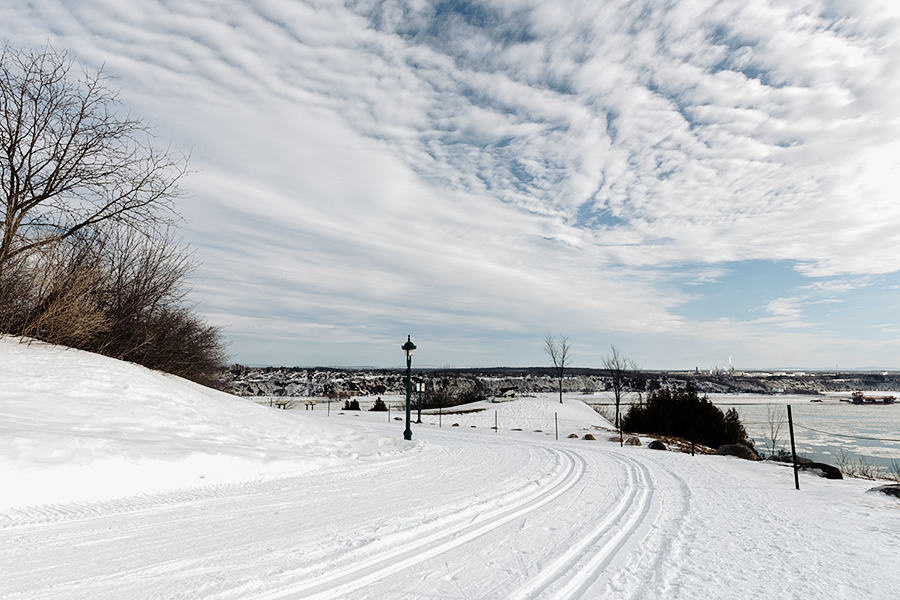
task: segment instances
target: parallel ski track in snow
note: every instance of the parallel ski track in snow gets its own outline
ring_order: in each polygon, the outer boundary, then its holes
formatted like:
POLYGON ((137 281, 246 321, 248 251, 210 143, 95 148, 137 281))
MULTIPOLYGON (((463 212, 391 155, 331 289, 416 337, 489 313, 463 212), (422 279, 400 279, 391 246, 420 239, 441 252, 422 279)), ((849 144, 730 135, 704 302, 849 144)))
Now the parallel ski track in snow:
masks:
MULTIPOLYGON (((576 452, 561 449, 551 449, 566 461, 566 468, 553 482, 538 493, 515 504, 483 515, 471 522, 428 535, 414 542, 371 558, 363 565, 352 566, 290 588, 255 596, 253 600, 324 600, 343 597, 474 540, 517 519, 539 510, 562 496, 582 480, 586 467, 585 459, 576 452)), ((509 596, 512 600, 535 600, 539 599, 570 600, 580 598, 604 571, 646 519, 651 509, 653 486, 649 470, 637 460, 620 455, 610 454, 606 456, 625 468, 627 480, 624 492, 606 512, 604 518, 579 539, 571 540, 567 550, 521 588, 509 596)))
MULTIPOLYGON (((428 572, 438 562, 479 550, 487 539, 516 539, 523 523, 534 523, 524 531, 554 530, 554 514, 581 506, 588 510, 579 526, 547 540, 552 545, 523 564, 519 576, 508 570, 497 571, 494 590, 483 590, 490 598, 574 600, 593 592, 599 579, 621 576, 622 551, 631 553, 637 544, 651 543, 640 551, 651 561, 662 548, 653 540, 641 540, 653 515, 655 486, 648 468, 640 461, 616 451, 596 452, 601 449, 526 442, 531 451, 533 469, 525 479, 510 478, 491 495, 482 490, 476 498, 455 497, 451 503, 431 505, 430 517, 415 519, 409 527, 400 519, 356 530, 360 544, 349 544, 342 552, 339 545, 325 543, 312 552, 302 549, 303 562, 283 561, 261 579, 253 579, 253 568, 235 576, 232 584, 206 590, 203 597, 257 600, 320 600, 371 595, 392 587, 397 579, 408 582, 402 591, 395 588, 388 595, 413 598, 428 591, 430 577, 414 585, 410 574, 428 572), (615 486, 599 485, 595 467, 617 473, 615 486), (595 498, 592 509, 582 503, 586 497, 595 498)), ((213 502, 228 509, 225 522, 235 524, 244 499, 255 504, 254 497, 274 510, 293 502, 294 492, 306 484, 303 477, 218 486, 91 504, 32 507, 0 514, 0 530, 12 528, 18 544, 29 547, 50 535, 55 545, 103 544, 108 535, 124 535, 123 524, 130 514, 157 515, 147 523, 158 523, 163 514, 193 522, 195 511, 186 515, 179 505, 204 510, 213 502), (72 521, 97 521, 86 530, 72 521), (81 531, 96 531, 81 537, 81 531)), ((243 535, 252 537, 250 546, 236 554, 230 549, 216 556, 214 545, 204 542, 205 553, 181 557, 178 552, 167 554, 165 562, 138 563, 139 555, 118 557, 115 571, 95 570, 75 580, 52 578, 56 598, 83 585, 100 589, 140 591, 140 583, 180 561, 198 572, 239 556, 253 558, 253 547, 265 552, 270 543, 248 528, 243 535)), ((415 453, 384 463, 332 471, 326 481, 379 481, 401 467, 406 474, 419 463, 415 453)), ((627 582, 625 597, 639 591, 646 573, 627 582)), ((164 550, 171 542, 164 532, 153 540, 154 547, 164 550)), ((213 523, 200 520, 200 535, 206 535, 213 523)), ((471 472, 463 468, 447 475, 456 478, 471 472)))
POLYGON ((517 593, 510 596, 510 600, 535 600, 539 598, 550 598, 554 600, 568 600, 582 597, 584 593, 599 576, 646 518, 650 510, 653 488, 648 469, 635 460, 620 455, 613 458, 626 467, 629 479, 626 493, 621 496, 602 521, 585 536, 571 544, 568 550, 542 571, 538 577, 532 580, 517 593))
POLYGON ((390 551, 384 552, 368 559, 364 565, 355 565, 277 592, 253 596, 253 600, 323 600, 341 597, 467 543, 516 519, 538 510, 563 495, 581 480, 585 472, 585 460, 576 453, 566 450, 553 449, 565 463, 565 468, 559 472, 553 481, 532 495, 496 510, 484 513, 470 522, 429 534, 390 551))

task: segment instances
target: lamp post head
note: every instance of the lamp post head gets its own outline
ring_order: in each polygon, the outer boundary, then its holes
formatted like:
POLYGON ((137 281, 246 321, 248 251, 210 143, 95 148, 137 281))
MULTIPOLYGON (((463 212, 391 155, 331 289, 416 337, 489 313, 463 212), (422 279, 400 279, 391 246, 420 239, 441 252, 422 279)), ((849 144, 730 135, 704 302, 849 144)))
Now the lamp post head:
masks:
POLYGON ((411 342, 410 336, 408 336, 408 340, 402 347, 405 353, 407 358, 410 358, 416 348, 415 344, 411 342))

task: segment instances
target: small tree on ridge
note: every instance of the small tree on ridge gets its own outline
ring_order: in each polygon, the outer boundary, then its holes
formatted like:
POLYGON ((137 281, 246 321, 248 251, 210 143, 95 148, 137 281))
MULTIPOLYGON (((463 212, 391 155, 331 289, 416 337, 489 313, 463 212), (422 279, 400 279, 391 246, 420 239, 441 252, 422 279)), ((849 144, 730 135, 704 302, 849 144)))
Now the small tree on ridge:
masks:
POLYGON ((544 351, 549 355, 554 371, 554 375, 558 382, 559 402, 563 404, 563 384, 565 369, 568 363, 569 353, 568 337, 560 335, 558 339, 549 333, 545 336, 544 343, 544 351))

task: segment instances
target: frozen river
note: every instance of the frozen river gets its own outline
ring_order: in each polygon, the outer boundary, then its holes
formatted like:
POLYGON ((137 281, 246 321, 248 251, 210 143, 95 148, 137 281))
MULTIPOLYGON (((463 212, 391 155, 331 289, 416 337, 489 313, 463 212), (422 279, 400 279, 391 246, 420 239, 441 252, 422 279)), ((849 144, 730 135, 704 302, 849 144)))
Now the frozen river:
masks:
MULTIPOLYGON (((893 460, 900 464, 900 403, 889 405, 856 405, 840 400, 849 398, 849 393, 825 396, 733 394, 709 394, 710 400, 724 410, 733 406, 737 409, 748 432, 761 450, 766 448, 769 413, 774 411, 786 418, 786 406, 791 405, 798 453, 835 465, 841 458, 842 453, 853 461, 863 460, 890 469, 893 460), (810 402, 815 397, 823 402, 810 402)), ((780 446, 791 449, 786 421, 782 428, 780 446)))

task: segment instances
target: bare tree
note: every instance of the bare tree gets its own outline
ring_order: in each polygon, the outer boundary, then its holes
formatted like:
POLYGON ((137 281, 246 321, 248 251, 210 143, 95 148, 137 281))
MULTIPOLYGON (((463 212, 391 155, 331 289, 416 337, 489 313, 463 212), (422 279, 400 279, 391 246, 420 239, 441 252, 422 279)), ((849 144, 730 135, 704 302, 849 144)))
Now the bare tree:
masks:
POLYGON ((764 424, 763 437, 770 455, 773 456, 780 451, 783 438, 784 428, 787 421, 784 407, 780 406, 766 405, 766 420, 764 424))
POLYGON ((0 49, 0 198, 3 214, 0 224, 0 275, 11 260, 60 241, 99 224, 111 222, 149 230, 173 217, 172 202, 179 194, 177 184, 186 171, 186 157, 176 157, 168 151, 155 150, 149 143, 149 127, 136 117, 117 115, 117 93, 109 88, 102 72, 90 73, 63 53, 48 47, 35 51, 19 51, 6 46, 0 49))
POLYGON ((568 337, 560 335, 558 339, 549 333, 545 336, 544 343, 544 351, 550 356, 555 376, 558 382, 559 398, 560 403, 563 403, 563 384, 565 369, 568 363, 569 353, 568 337))
POLYGON ((620 445, 622 441, 620 405, 623 395, 627 391, 632 374, 637 371, 637 366, 635 362, 622 355, 614 345, 613 345, 609 356, 603 358, 603 365, 609 374, 614 395, 615 407, 615 425, 616 429, 619 433, 620 445))

